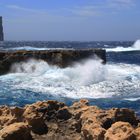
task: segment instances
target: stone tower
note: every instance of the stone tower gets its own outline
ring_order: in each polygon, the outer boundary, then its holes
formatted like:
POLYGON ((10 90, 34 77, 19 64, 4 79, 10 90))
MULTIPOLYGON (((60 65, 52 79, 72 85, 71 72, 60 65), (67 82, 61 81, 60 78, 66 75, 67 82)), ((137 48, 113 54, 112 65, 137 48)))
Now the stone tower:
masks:
POLYGON ((0 15, 0 41, 4 41, 3 26, 2 23, 2 17, 0 15))

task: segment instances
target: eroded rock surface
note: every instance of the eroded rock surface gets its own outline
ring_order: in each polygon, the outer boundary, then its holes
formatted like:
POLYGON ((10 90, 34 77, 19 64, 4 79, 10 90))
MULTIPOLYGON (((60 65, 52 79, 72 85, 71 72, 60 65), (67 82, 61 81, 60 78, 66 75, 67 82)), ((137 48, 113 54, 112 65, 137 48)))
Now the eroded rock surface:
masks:
POLYGON ((135 115, 134 111, 127 109, 123 109, 114 108, 107 110, 103 110, 96 106, 89 106, 88 101, 83 99, 78 102, 76 102, 72 105, 68 107, 63 103, 55 101, 44 101, 35 103, 31 105, 27 105, 23 108, 16 108, 18 107, 11 108, 6 106, 0 107, 0 135, 2 140, 6 140, 10 137, 10 140, 16 140, 12 138, 21 136, 20 140, 25 139, 42 140, 140 140, 140 121, 135 115), (28 134, 22 137, 24 133, 28 134))

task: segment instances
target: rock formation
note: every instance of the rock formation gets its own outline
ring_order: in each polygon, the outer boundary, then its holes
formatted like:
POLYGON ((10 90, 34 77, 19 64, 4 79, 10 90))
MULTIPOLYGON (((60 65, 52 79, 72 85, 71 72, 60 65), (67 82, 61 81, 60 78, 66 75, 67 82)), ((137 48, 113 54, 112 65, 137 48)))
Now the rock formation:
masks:
POLYGON ((36 103, 30 105, 26 105, 24 108, 14 107, 0 106, 0 140, 18 140, 16 139, 25 140, 82 140, 140 140, 140 124, 139 126, 140 120, 136 116, 133 110, 113 108, 108 110, 104 110, 95 106, 88 106, 88 100, 82 100, 79 101, 68 107, 63 103, 55 101, 40 101, 36 103))
POLYGON ((4 41, 3 26, 2 23, 2 17, 0 15, 0 41, 4 41))
POLYGON ((73 49, 69 50, 65 49, 63 50, 59 50, 55 49, 57 50, 35 51, 7 51, 1 51, 0 54, 0 74, 4 74, 8 72, 9 72, 10 69, 12 64, 17 63, 22 61, 26 61, 31 58, 43 60, 47 62, 52 65, 56 65, 62 67, 66 67, 70 65, 75 62, 79 61, 83 59, 87 59, 88 57, 92 57, 96 55, 97 56, 104 61, 102 62, 105 63, 106 61, 106 54, 105 50, 99 49, 89 49, 75 50, 73 49))

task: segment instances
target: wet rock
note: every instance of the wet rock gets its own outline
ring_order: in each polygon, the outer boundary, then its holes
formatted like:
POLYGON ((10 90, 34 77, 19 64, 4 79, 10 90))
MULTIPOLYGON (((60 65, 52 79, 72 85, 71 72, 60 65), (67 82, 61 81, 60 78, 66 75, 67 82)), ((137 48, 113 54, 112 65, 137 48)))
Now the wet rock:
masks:
POLYGON ((68 49, 61 50, 57 50, 57 49, 55 50, 46 50, 40 51, 42 50, 28 51, 23 50, 17 51, 8 51, 10 52, 4 51, 0 52, 0 74, 4 74, 10 71, 12 65, 16 63, 25 62, 29 60, 30 59, 43 60, 49 64, 54 65, 56 65, 60 67, 65 67, 73 65, 73 63, 80 61, 84 59, 86 59, 92 56, 97 56, 104 61, 102 62, 105 63, 106 61, 106 51, 101 49, 86 49, 76 50, 72 49, 66 50, 68 49))
POLYGON ((136 137, 133 131, 134 130, 132 126, 127 122, 117 122, 113 124, 107 131, 105 135, 105 140, 114 140, 112 139, 119 140, 136 140, 136 137))
POLYGON ((29 126, 27 124, 23 123, 14 123, 12 124, 8 126, 7 126, 1 130, 0 131, 0 139, 3 140, 19 140, 17 139, 24 140, 32 140, 32 135, 31 137, 29 126))

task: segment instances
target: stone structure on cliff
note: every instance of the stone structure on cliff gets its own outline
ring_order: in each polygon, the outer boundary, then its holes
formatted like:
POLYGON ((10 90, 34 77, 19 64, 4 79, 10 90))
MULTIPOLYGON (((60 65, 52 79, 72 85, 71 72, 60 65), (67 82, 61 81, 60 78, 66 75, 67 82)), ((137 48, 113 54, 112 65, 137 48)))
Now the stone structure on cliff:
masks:
POLYGON ((84 49, 80 50, 68 49, 59 50, 55 49, 56 50, 46 50, 40 51, 42 50, 27 51, 23 50, 17 51, 1 51, 0 54, 0 74, 3 74, 8 73, 12 65, 12 64, 16 63, 25 62, 30 59, 43 60, 47 62, 48 64, 52 65, 56 65, 63 68, 71 65, 76 62, 81 61, 81 60, 96 56, 98 56, 103 62, 104 64, 106 61, 106 51, 101 49, 84 49))
POLYGON ((2 21, 2 17, 0 15, 0 41, 4 41, 4 37, 3 28, 2 21))

